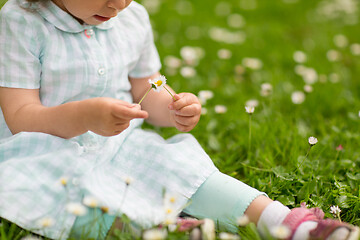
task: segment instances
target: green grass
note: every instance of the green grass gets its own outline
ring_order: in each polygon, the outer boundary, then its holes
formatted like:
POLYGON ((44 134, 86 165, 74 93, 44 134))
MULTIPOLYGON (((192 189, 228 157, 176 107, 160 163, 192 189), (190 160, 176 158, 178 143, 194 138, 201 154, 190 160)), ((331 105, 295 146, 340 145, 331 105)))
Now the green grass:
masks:
MULTIPOLYGON (((330 4, 335 1, 285 1, 256 0, 256 9, 243 9, 255 1, 246 0, 208 1, 159 0, 160 4, 157 12, 151 12, 151 18, 155 34, 156 44, 163 61, 168 54, 181 58, 180 49, 185 46, 201 47, 205 54, 196 67, 197 75, 190 78, 184 78, 177 69, 173 74, 164 63, 163 73, 168 79, 168 83, 178 92, 192 92, 196 94, 201 90, 212 90, 215 96, 202 106, 208 110, 192 133, 211 157, 220 170, 268 194, 270 198, 278 200, 290 207, 298 207, 301 202, 305 202, 312 207, 320 207, 325 213, 325 217, 332 217, 328 209, 333 205, 337 205, 342 209, 341 220, 360 226, 360 154, 359 150, 360 136, 360 80, 360 56, 352 53, 350 44, 360 43, 359 23, 349 24, 352 20, 350 13, 335 13, 327 16, 318 12, 326 4, 330 4), (307 54, 307 60, 303 65, 315 69, 324 81, 318 81, 312 85, 314 91, 307 93, 304 103, 297 105, 291 102, 291 92, 298 90, 302 91, 305 84, 303 79, 294 70, 297 64, 293 59, 293 53, 298 50, 307 54), (224 28, 233 33, 241 31, 246 35, 246 40, 240 44, 230 44, 213 40, 208 33, 214 27, 224 28), (261 69, 253 70, 246 68, 243 73, 236 73, 236 66, 242 65, 242 59, 250 57, 260 59, 264 65, 261 69), (245 102, 250 99, 257 99, 259 104, 251 118, 251 148, 249 152, 249 116, 244 110, 245 102), (228 14, 241 14, 246 23, 240 29, 228 26, 228 14), (262 83, 270 83, 273 87, 273 93, 267 97, 261 97, 260 92, 262 83), (346 36, 349 44, 340 49, 334 42, 334 37, 340 34, 346 36), (330 49, 337 50, 342 56, 337 62, 328 61, 327 54, 330 49), (220 59, 217 55, 219 49, 229 49, 232 54, 231 59, 220 59), (310 151, 305 159, 309 148, 308 139, 312 135, 320 140, 310 151), (222 115, 214 112, 215 105, 225 105, 228 111, 222 115), (225 16, 215 14, 215 9, 223 9, 225 16), (335 150, 338 145, 344 146, 342 151, 335 150), (337 74, 339 81, 334 81, 333 74, 337 74)), ((0 239, 19 239, 14 236, 26 236, 25 231, 3 220, 0 230, 0 239)), ((252 226, 240 232, 243 239, 254 239, 252 226)), ((156 129, 165 138, 177 133, 174 129, 156 129)), ((359 4, 351 9, 356 9, 353 19, 360 21, 359 4)), ((187 235, 171 234, 169 239, 186 239, 187 235)), ((146 0, 144 4, 157 2, 150 0, 146 0)))

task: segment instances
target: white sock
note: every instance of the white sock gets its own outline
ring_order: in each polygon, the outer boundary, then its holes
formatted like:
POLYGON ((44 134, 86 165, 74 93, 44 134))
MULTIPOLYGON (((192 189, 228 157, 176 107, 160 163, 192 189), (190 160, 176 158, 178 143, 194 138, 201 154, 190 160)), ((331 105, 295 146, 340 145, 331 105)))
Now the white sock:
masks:
POLYGON ((259 221, 258 219, 257 227, 261 235, 264 237, 268 236, 271 228, 276 226, 281 225, 288 213, 290 213, 290 209, 279 202, 275 201, 271 203, 265 208, 260 216, 259 221))

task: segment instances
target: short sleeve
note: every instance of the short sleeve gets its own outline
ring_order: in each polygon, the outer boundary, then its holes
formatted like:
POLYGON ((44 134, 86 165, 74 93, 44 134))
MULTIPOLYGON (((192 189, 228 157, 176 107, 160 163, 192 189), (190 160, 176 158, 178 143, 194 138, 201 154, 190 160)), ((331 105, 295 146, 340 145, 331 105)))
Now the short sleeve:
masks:
POLYGON ((129 76, 134 78, 138 78, 147 77, 152 75, 159 71, 161 68, 161 64, 159 55, 155 45, 153 35, 152 28, 150 22, 149 17, 145 9, 142 9, 143 13, 144 16, 145 14, 145 18, 146 30, 147 30, 144 41, 144 44, 140 57, 135 66, 129 73, 129 76))
POLYGON ((36 15, 36 12, 23 9, 15 4, 14 1, 10 1, 0 10, 0 86, 4 87, 17 88, 36 89, 40 87, 40 76, 41 72, 40 53, 40 45, 38 37, 34 31, 36 25, 34 25, 36 17, 30 15, 36 15))

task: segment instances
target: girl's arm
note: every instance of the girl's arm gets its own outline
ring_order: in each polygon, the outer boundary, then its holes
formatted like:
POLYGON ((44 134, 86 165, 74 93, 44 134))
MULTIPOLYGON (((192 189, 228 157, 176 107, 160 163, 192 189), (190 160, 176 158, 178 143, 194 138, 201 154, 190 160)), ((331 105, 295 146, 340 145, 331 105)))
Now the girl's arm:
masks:
MULTIPOLYGON (((181 93, 177 94, 166 84, 166 88, 175 96, 176 102, 164 88, 161 92, 150 91, 141 104, 143 110, 147 111, 149 114, 147 121, 151 124, 158 126, 168 127, 172 126, 177 128, 178 130, 186 132, 193 129, 199 121, 201 112, 201 106, 197 97, 190 93, 181 93)), ((134 100, 137 104, 150 87, 148 80, 159 76, 159 72, 151 76, 143 78, 129 78, 132 87, 131 91, 134 100)))
MULTIPOLYGON (((147 95, 143 101, 142 100, 141 106, 143 110, 148 112, 149 116, 146 121, 151 124, 157 126, 166 127, 170 127, 175 126, 171 119, 169 110, 168 105, 172 103, 172 99, 169 93, 165 90, 158 92, 151 90, 147 95)), ((149 84, 148 80, 156 77, 161 74, 157 73, 151 76, 143 78, 133 78, 129 77, 130 82, 132 87, 131 92, 135 103, 138 103, 140 100, 149 89, 151 85, 149 84)), ((173 94, 176 93, 166 84, 166 88, 173 94)))
POLYGON ((130 120, 134 118, 146 118, 148 113, 140 110, 137 106, 123 101, 109 98, 94 98, 81 101, 76 101, 67 103, 52 107, 43 106, 40 101, 38 89, 26 89, 8 88, 0 87, 0 106, 8 126, 12 133, 15 134, 23 131, 28 132, 41 132, 65 138, 71 138, 82 134, 90 130, 98 134, 105 136, 110 136, 118 134, 128 127, 130 120))

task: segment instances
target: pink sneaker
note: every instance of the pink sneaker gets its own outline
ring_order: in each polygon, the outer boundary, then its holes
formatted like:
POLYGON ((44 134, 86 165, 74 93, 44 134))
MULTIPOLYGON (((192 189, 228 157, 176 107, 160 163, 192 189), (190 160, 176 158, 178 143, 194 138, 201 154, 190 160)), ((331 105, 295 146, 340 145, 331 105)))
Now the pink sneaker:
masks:
POLYGON ((188 231, 194 228, 199 226, 205 222, 203 220, 199 220, 194 218, 179 218, 178 217, 177 222, 178 231, 183 232, 188 231))
POLYGON ((303 223, 307 221, 314 221, 318 223, 317 227, 309 232, 309 240, 359 240, 360 232, 359 227, 355 226, 332 219, 324 219, 324 212, 319 208, 306 209, 304 202, 300 208, 296 208, 292 209, 285 219, 282 224, 286 226, 291 230, 291 234, 288 240, 292 239, 298 227, 303 223), (341 228, 345 231, 335 231, 341 228))

